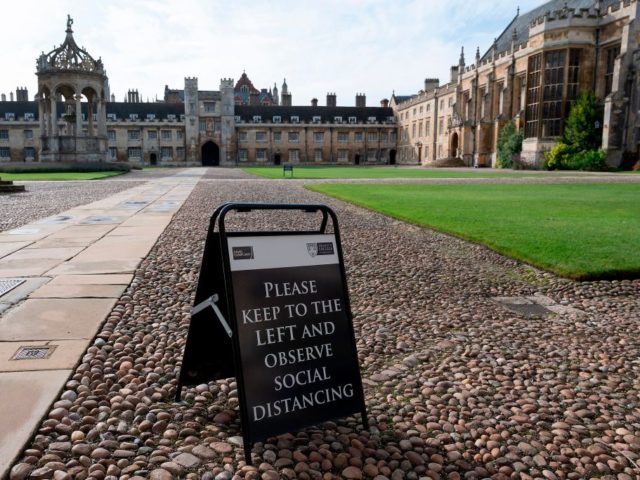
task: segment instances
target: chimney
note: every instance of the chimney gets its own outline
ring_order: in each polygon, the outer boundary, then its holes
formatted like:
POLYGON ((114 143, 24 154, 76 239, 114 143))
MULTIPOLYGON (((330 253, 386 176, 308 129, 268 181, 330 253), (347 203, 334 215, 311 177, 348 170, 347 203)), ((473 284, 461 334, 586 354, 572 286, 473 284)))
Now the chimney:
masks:
POLYGON ((283 93, 281 97, 281 102, 282 106, 292 106, 292 94, 288 92, 289 93, 283 93))
POLYGON ((383 108, 388 108, 389 106, 389 100, 385 98, 380 101, 380 106, 383 108))
POLYGON ((356 94, 355 102, 355 106, 358 107, 362 108, 366 107, 366 98, 365 94, 356 94))
POLYGON ((13 102, 14 100, 14 96, 13 92, 10 92, 10 101, 13 102))
POLYGON ((326 106, 329 107, 336 107, 337 105, 337 98, 335 93, 327 93, 326 102, 326 106))
POLYGON ((318 105, 318 100, 317 98, 313 98, 311 101, 311 106, 313 107, 317 107, 318 105))
POLYGON ((115 94, 111 94, 111 102, 115 102, 116 100, 115 94))
POLYGON ((2 93, 4 94, 1 94, 0 99, 0 101, 5 102, 6 102, 6 94, 2 93))
POLYGON ((450 69, 450 82, 453 83, 457 83, 458 77, 459 67, 457 66, 452 66, 450 69))
POLYGON ((437 78, 426 78, 424 82, 424 91, 427 92, 434 90, 439 87, 439 79, 437 78))

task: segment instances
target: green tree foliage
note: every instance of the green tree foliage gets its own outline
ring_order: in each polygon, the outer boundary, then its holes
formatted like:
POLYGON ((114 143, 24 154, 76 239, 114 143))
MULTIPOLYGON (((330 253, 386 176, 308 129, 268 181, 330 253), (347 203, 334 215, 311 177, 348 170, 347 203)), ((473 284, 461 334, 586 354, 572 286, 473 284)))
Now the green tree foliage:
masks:
POLYGON ((544 167, 548 169, 581 170, 601 171, 607 169, 605 152, 601 150, 602 136, 603 109, 592 92, 583 92, 572 106, 565 123, 563 138, 556 146, 545 154, 544 167))
POLYGON ((517 131, 514 122, 510 121, 502 129, 499 134, 497 146, 497 155, 496 166, 499 168, 513 168, 513 155, 520 153, 522 149, 523 136, 521 132, 517 131))

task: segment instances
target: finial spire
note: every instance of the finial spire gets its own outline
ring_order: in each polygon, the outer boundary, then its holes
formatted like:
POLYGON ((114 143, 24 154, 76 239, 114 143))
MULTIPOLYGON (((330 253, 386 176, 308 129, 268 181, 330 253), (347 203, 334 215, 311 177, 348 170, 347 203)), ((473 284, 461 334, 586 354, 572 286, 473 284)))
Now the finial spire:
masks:
POLYGON ((517 12, 516 16, 517 18, 520 14, 520 6, 517 7, 517 12))
POLYGON ((459 65, 465 66, 464 46, 462 46, 459 60, 459 65))
POLYGON ((478 45, 476 52, 476 64, 478 63, 481 57, 480 56, 480 52, 479 47, 478 45))
POLYGON ((72 27, 73 23, 73 20, 69 14, 68 15, 67 22, 67 26, 66 33, 73 33, 72 27))

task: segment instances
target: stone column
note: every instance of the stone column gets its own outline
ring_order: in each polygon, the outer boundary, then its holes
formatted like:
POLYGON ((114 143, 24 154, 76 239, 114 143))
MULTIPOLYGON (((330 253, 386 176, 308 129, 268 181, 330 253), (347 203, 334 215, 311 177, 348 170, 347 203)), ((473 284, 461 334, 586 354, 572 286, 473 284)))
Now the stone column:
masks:
POLYGON ((99 99, 97 103, 97 108, 98 130, 98 135, 103 136, 107 136, 106 123, 105 101, 103 99, 99 99))
POLYGON ((58 134, 57 108, 57 99, 55 94, 50 97, 50 123, 49 127, 51 137, 56 137, 58 134))
POLYGON ((76 111, 76 137, 81 136, 82 132, 82 124, 83 126, 82 120, 81 103, 82 95, 79 94, 74 96, 76 103, 76 107, 75 105, 76 111))
POLYGON ((93 98, 91 98, 88 103, 88 135, 90 136, 94 136, 95 134, 94 130, 93 115, 93 98))
POLYGON ((45 113, 45 109, 44 100, 41 94, 38 95, 38 99, 39 131, 39 136, 41 137, 45 135, 45 118, 44 120, 45 113))

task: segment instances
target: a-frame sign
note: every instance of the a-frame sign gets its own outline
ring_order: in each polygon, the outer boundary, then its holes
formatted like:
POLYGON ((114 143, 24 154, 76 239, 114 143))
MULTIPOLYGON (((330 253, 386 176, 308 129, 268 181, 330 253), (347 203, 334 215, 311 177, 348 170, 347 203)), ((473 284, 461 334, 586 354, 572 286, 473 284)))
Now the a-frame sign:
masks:
POLYGON ((237 379, 246 463, 251 463, 251 445, 272 436, 360 412, 364 426, 368 427, 341 246, 338 222, 335 213, 325 205, 288 205, 227 203, 219 207, 211 217, 178 385, 176 400, 180 399, 182 387, 230 377, 237 379), (284 214, 321 213, 319 229, 312 231, 226 231, 225 220, 228 214, 241 215, 244 211, 280 211, 284 214), (333 227, 333 233, 326 233, 329 217, 333 227))

